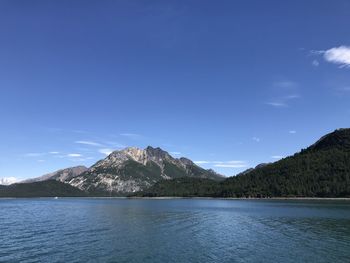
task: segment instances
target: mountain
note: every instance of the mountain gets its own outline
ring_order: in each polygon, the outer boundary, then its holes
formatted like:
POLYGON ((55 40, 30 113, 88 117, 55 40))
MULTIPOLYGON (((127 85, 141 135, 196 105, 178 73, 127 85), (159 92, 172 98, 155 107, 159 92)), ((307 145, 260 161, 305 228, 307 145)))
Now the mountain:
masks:
POLYGON ((64 197, 79 197, 86 196, 86 193, 80 190, 65 183, 60 182, 55 180, 49 180, 45 181, 36 182, 28 183, 19 183, 8 185, 9 186, 0 185, 0 197, 57 197, 55 196, 64 197))
POLYGON ((206 170, 198 166, 188 159, 184 158, 174 158, 168 153, 159 148, 154 148, 150 146, 145 149, 131 147, 118 151, 114 151, 106 158, 98 162, 87 170, 79 175, 64 181, 71 185, 95 195, 123 195, 145 189, 161 180, 166 180, 176 178, 184 177, 207 178, 215 180, 222 180, 223 177, 211 170, 206 170))
POLYGON ((221 182, 210 181, 208 189, 208 182, 189 182, 194 185, 193 190, 189 192, 188 181, 173 180, 166 182, 161 181, 138 195, 145 196, 169 196, 173 194, 176 196, 197 196, 198 191, 205 196, 230 197, 350 197, 350 129, 339 129, 326 135, 306 149, 303 149, 298 153, 273 163, 260 165, 253 169, 250 169, 236 176, 231 177, 221 182), (173 189, 177 189, 175 193, 173 189))
POLYGON ((28 179, 20 182, 23 183, 28 183, 44 181, 50 180, 54 180, 62 182, 65 182, 70 180, 74 177, 79 175, 84 172, 88 170, 88 168, 84 166, 75 166, 77 167, 72 167, 64 169, 59 170, 52 173, 47 174, 36 178, 28 179))
POLYGON ((119 195, 126 195, 134 192, 141 191, 151 186, 161 180, 165 180, 184 177, 209 179, 216 180, 222 180, 225 178, 211 170, 206 170, 196 165, 190 160, 186 158, 173 158, 168 152, 164 151, 160 148, 154 148, 149 146, 145 149, 141 149, 133 147, 126 148, 122 150, 113 152, 104 159, 99 161, 89 168, 81 166, 63 169, 43 176, 23 181, 20 183, 26 183, 41 182, 49 180, 54 180, 66 183, 92 195, 100 196, 119 195))

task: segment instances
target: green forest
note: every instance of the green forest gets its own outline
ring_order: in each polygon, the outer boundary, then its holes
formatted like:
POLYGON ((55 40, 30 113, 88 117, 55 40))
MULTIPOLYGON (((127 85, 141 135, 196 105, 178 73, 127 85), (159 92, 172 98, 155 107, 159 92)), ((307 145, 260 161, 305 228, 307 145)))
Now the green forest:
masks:
POLYGON ((201 180, 193 178, 184 178, 160 181, 150 188, 143 192, 137 193, 138 196, 171 196, 194 197, 199 196, 208 197, 243 197, 247 198, 252 197, 262 198, 277 197, 350 197, 350 129, 340 129, 323 137, 316 143, 306 149, 302 149, 300 152, 271 164, 264 165, 232 177, 220 182, 209 180, 201 180))

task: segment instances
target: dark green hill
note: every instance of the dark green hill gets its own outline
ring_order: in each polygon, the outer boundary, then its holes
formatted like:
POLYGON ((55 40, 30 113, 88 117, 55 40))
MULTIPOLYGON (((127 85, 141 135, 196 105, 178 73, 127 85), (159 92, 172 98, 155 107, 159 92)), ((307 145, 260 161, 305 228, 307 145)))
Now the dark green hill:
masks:
POLYGON ((314 144, 298 153, 274 163, 264 165, 227 179, 222 182, 212 182, 209 188, 207 182, 192 182, 193 187, 191 192, 187 181, 172 180, 167 182, 162 181, 153 187, 144 192, 144 195, 151 196, 197 196, 198 192, 205 196, 236 197, 350 197, 350 129, 339 129, 323 137, 314 144))
POLYGON ((14 184, 7 186, 0 186, 0 197, 60 197, 74 197, 87 196, 84 192, 74 187, 64 183, 54 180, 48 180, 46 181, 30 183, 22 183, 14 184))
POLYGON ((324 136, 314 144, 310 146, 307 150, 308 152, 313 151, 332 149, 336 148, 340 150, 345 150, 349 151, 350 147, 350 128, 346 128, 348 129, 341 129, 335 130, 335 131, 324 136))
POLYGON ((166 196, 189 197, 217 197, 221 190, 220 185, 217 181, 211 179, 191 178, 187 177, 183 177, 169 180, 163 180, 158 182, 148 189, 142 192, 136 193, 136 196, 145 197, 162 197, 166 196))
POLYGON ((222 189, 222 196, 243 196, 247 197, 288 196, 327 197, 341 197, 350 196, 350 129, 339 129, 323 137, 314 144, 301 152, 271 164, 253 170, 246 174, 227 179, 222 189))

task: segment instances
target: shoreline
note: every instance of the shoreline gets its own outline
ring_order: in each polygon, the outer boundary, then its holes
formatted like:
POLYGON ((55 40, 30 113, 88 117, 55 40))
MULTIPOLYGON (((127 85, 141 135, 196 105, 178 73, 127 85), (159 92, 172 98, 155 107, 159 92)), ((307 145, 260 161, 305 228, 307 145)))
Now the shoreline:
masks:
POLYGON ((178 197, 164 196, 166 197, 127 197, 127 199, 149 199, 158 200, 179 199, 197 199, 218 200, 339 200, 350 201, 350 197, 338 197, 340 198, 332 197, 281 197, 261 198, 247 198, 227 197, 178 197))
POLYGON ((96 197, 92 196, 76 197, 77 196, 70 197, 66 196, 66 197, 58 197, 53 197, 0 197, 0 200, 13 199, 55 199, 53 200, 62 199, 101 199, 119 199, 136 200, 140 199, 141 200, 156 200, 187 199, 210 200, 241 200, 250 201, 248 200, 254 201, 261 200, 259 201, 288 200, 296 200, 305 201, 309 200, 320 201, 350 201, 350 197, 338 197, 340 198, 334 197, 282 197, 260 198, 252 198, 222 197, 174 197, 170 196, 158 197, 115 197, 105 196, 107 197, 97 196, 96 197))

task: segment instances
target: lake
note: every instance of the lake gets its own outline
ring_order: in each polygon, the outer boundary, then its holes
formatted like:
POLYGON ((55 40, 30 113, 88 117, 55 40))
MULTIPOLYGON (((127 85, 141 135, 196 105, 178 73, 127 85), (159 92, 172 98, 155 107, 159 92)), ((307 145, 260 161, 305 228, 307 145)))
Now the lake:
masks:
POLYGON ((234 200, 190 199, 171 199, 155 200, 141 199, 75 198, 1 199, 0 200, 0 262, 217 262, 350 262, 350 201, 302 200, 234 200))

